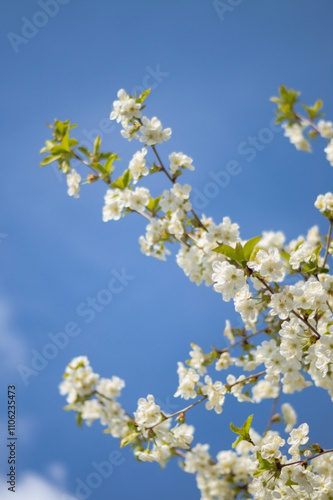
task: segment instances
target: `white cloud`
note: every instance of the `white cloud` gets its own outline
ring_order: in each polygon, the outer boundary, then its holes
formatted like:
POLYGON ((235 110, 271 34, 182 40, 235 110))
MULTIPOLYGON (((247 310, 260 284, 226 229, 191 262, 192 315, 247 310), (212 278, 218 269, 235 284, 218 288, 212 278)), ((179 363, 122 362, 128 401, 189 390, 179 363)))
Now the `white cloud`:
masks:
POLYGON ((14 497, 17 500, 77 500, 77 499, 46 480, 40 476, 32 473, 26 473, 18 483, 17 483, 14 494, 7 489, 9 485, 1 483, 0 486, 0 496, 1 500, 13 500, 14 497))

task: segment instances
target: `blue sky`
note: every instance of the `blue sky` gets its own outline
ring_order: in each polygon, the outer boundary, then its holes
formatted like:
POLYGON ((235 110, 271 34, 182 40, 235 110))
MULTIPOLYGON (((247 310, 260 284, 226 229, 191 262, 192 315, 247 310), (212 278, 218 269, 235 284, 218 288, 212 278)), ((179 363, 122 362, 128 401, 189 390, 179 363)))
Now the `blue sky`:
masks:
MULTIPOLYGON (((317 223, 324 233, 327 226, 313 205, 317 195, 332 188, 332 171, 323 153, 323 143, 314 144, 314 155, 297 152, 280 131, 272 130, 273 105, 268 101, 281 83, 299 90, 308 104, 322 97, 328 119, 333 117, 332 19, 333 7, 329 0, 225 2, 231 8, 223 14, 211 1, 130 1, 54 0, 47 13, 40 15, 44 1, 5 1, 0 5, 0 28, 3 75, 1 81, 2 169, 1 196, 3 207, 0 217, 2 276, 0 291, 2 403, 7 385, 17 384, 19 451, 19 480, 26 498, 37 490, 47 500, 60 500, 63 492, 73 496, 79 480, 84 481, 94 470, 93 462, 105 461, 118 447, 118 441, 103 434, 100 425, 78 429, 73 414, 61 411, 65 401, 57 392, 65 366, 75 355, 88 355, 95 370, 103 376, 117 375, 127 380, 121 403, 130 411, 135 411, 137 399, 152 392, 166 409, 181 409, 181 401, 171 399, 177 385, 176 362, 187 359, 191 340, 208 350, 212 344, 225 346, 222 333, 227 317, 239 326, 239 317, 210 289, 191 284, 171 257, 165 264, 141 255, 137 240, 144 231, 144 221, 134 216, 118 222, 101 222, 104 186, 87 186, 77 201, 67 196, 65 180, 56 175, 52 167, 38 168, 39 151, 50 134, 44 123, 55 118, 79 123, 74 136, 89 142, 97 131, 102 132, 104 148, 118 152, 125 167, 138 146, 123 140, 118 128, 106 121, 119 88, 132 89, 153 85, 146 109, 147 116, 158 116, 173 132, 172 139, 158 150, 164 158, 173 151, 182 151, 193 158, 196 170, 182 178, 193 185, 199 210, 218 221, 227 215, 240 225, 242 238, 249 238, 265 230, 283 230, 290 240, 317 223), (51 336, 63 330, 69 322, 75 322, 81 331, 25 385, 16 369, 21 363, 31 367, 32 358, 44 348, 51 336), (124 270, 133 278, 89 324, 76 313, 77 307, 106 286, 112 273, 124 270), (216 175, 224 176, 229 161, 237 161, 241 170, 225 187, 214 191, 208 185, 216 175), (247 149, 253 137, 266 138, 268 132, 271 139, 252 154, 247 149)), ((192 475, 182 473, 175 462, 162 472, 156 464, 138 464, 126 448, 111 476, 89 495, 90 499, 129 498, 200 498, 192 475)), ((232 438, 228 429, 230 420, 241 423, 253 407, 229 402, 221 417, 196 407, 189 419, 197 426, 196 442, 212 442, 212 453, 230 446, 232 438)), ((332 417, 331 401, 323 391, 310 389, 293 398, 301 420, 310 423, 312 440, 328 446, 333 438, 331 429, 316 417, 319 404, 327 423, 332 417)), ((267 421, 271 405, 265 403, 256 412, 254 427, 262 431, 267 421)), ((4 479, 6 472, 4 445, 1 450, 1 498, 6 498, 4 479)), ((152 184, 156 192, 169 186, 161 178, 152 184)), ((0 420, 1 435, 6 433, 6 414, 2 410, 0 420)))

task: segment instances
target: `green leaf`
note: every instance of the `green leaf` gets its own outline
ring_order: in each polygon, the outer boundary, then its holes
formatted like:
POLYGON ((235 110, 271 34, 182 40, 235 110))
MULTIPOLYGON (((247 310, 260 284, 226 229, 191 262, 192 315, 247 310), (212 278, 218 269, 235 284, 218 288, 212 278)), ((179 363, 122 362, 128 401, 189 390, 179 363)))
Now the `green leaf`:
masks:
POLYGON ((240 442, 244 440, 243 436, 239 436, 232 444, 232 449, 234 449, 240 442))
POLYGON ((80 412, 77 412, 76 417, 76 422, 79 427, 82 427, 83 420, 82 415, 80 412))
POLYGON ((51 155, 46 157, 41 161, 43 162, 40 162, 39 166, 44 166, 49 164, 55 161, 59 158, 60 155, 51 155))
POLYGON ((253 473, 253 477, 258 477, 266 471, 272 470, 276 470, 276 466, 277 465, 273 464, 267 460, 262 458, 261 454, 258 451, 257 453, 257 458, 259 461, 259 465, 255 472, 253 473))
POLYGON ((101 163, 97 162, 93 162, 92 164, 91 162, 91 166, 96 170, 100 172, 103 176, 107 174, 107 173, 104 167, 101 163))
POLYGON ((122 448, 130 443, 136 439, 140 434, 140 432, 136 431, 133 432, 127 435, 123 438, 122 439, 120 443, 120 447, 122 448))
POLYGON ((77 148, 79 149, 78 150, 83 153, 83 154, 89 158, 91 157, 91 155, 90 151, 86 148, 82 146, 81 146, 77 148))
POLYGON ((111 185, 112 187, 121 189, 122 190, 126 188, 129 184, 132 178, 132 175, 130 170, 128 169, 124 171, 123 175, 114 181, 111 185))
POLYGON ((238 255, 235 249, 232 247, 228 245, 224 244, 220 245, 217 248, 213 249, 214 252, 225 255, 227 257, 228 257, 233 260, 238 261, 238 255))
POLYGON ((253 414, 249 416, 243 425, 243 428, 246 434, 249 435, 249 433, 251 425, 253 418, 253 414))
POLYGON ((156 198, 154 198, 150 197, 149 202, 147 206, 147 209, 151 211, 152 213, 156 213, 159 205, 160 200, 162 196, 161 195, 156 198))
POLYGON ((251 256, 252 253, 254 248, 261 239, 262 237, 261 235, 251 239, 245 244, 243 249, 244 251, 244 257, 246 261, 250 260, 251 256))
POLYGON ((288 486, 295 486, 299 484, 295 482, 290 479, 288 479, 285 484, 288 486))
POLYGON ((144 101, 150 93, 151 91, 151 89, 148 89, 146 90, 140 94, 140 95, 137 100, 137 102, 141 103, 145 102, 144 101))
POLYGON ((70 152, 69 135, 68 131, 63 138, 61 142, 61 146, 66 152, 70 152))
POLYGON ((94 144, 93 154, 96 155, 98 154, 101 144, 101 138, 98 134, 95 139, 94 144))
POLYGON ((252 441, 249 433, 253 417, 253 415, 250 415, 244 423, 242 427, 240 428, 235 426, 231 423, 230 422, 230 427, 231 431, 239 435, 239 439, 238 437, 233 443, 231 448, 235 448, 240 442, 244 440, 248 442, 252 443, 252 441))
POLYGON ((114 153, 110 153, 108 154, 108 158, 106 161, 104 166, 107 173, 109 175, 113 172, 115 167, 114 167, 113 163, 115 160, 119 160, 119 156, 114 153))
POLYGON ((243 262, 245 258, 244 255, 244 251, 242 245, 238 242, 236 245, 235 249, 237 257, 237 262, 241 263, 243 262))
POLYGON ((50 149, 50 153, 57 155, 57 154, 61 154, 68 153, 68 150, 66 149, 61 145, 55 145, 50 149))
POLYGON ((67 159, 60 161, 60 168, 64 174, 68 174, 70 172, 71 166, 70 168, 70 163, 67 159))
POLYGON ((284 259, 289 263, 290 258, 290 254, 286 252, 282 251, 280 252, 280 256, 284 259))
POLYGON ((132 179, 132 174, 130 170, 128 168, 123 174, 123 176, 122 176, 124 188, 126 188, 129 184, 132 179))
POLYGON ((154 161, 149 171, 150 174, 152 174, 160 172, 162 170, 160 166, 158 166, 154 161))

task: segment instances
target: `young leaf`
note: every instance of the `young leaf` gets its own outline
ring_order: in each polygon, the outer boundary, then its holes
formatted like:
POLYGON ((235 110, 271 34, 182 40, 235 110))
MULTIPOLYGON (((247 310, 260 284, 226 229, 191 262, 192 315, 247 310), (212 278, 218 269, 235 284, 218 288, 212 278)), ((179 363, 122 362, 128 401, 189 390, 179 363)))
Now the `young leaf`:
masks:
POLYGON ((91 155, 90 151, 86 148, 82 146, 81 146, 77 148, 79 149, 78 150, 83 153, 83 154, 89 158, 91 157, 91 155))
POLYGON ((277 465, 273 464, 267 460, 262 458, 261 454, 258 451, 257 453, 257 458, 259 461, 259 465, 255 472, 253 473, 253 477, 258 477, 266 471, 273 470, 275 470, 277 465))
POLYGON ((80 412, 77 412, 76 417, 76 422, 79 427, 82 427, 83 420, 82 415, 80 412))
POLYGON ((156 198, 154 198, 150 197, 149 202, 147 206, 147 209, 151 211, 152 213, 156 213, 158 208, 159 202, 162 196, 161 195, 156 198))
POLYGON ((137 431, 134 431, 124 437, 121 441, 120 446, 122 448, 136 439, 136 437, 141 433, 137 431))
POLYGON ((68 131, 63 138, 61 142, 61 146, 64 151, 69 152, 70 152, 69 135, 68 131))
POLYGON ((261 240, 262 236, 258 236, 249 240, 244 246, 244 257, 246 261, 250 260, 250 258, 254 248, 260 240, 261 240))
POLYGON ((60 156, 61 155, 51 155, 46 157, 41 161, 43 162, 40 162, 39 166, 44 166, 49 164, 57 160, 60 156))
POLYGON ((146 90, 140 94, 139 98, 138 96, 137 102, 141 103, 141 105, 150 93, 151 91, 151 89, 148 89, 146 90))
POLYGON ((238 255, 235 249, 232 247, 228 245, 224 244, 220 245, 217 248, 213 249, 214 252, 222 254, 228 257, 233 260, 238 261, 238 255))
POLYGON ((98 135, 97 135, 94 142, 94 146, 93 153, 95 157, 99 152, 99 151, 101 144, 101 137, 98 135))
POLYGON ((249 433, 251 424, 252 423, 253 415, 250 415, 244 423, 242 427, 243 428, 239 428, 230 423, 230 427, 231 431, 239 435, 239 436, 236 441, 232 444, 232 448, 235 448, 240 442, 244 440, 253 444, 249 433))

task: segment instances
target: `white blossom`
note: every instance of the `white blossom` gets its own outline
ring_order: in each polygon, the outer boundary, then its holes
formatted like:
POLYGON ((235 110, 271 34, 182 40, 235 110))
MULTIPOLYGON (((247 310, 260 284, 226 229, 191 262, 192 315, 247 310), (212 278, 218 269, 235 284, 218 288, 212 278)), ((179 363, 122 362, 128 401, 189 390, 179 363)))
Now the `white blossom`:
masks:
POLYGON ((67 174, 66 178, 68 187, 68 191, 67 192, 69 196, 73 196, 74 198, 78 198, 80 189, 81 176, 77 173, 75 169, 74 168, 67 174))

